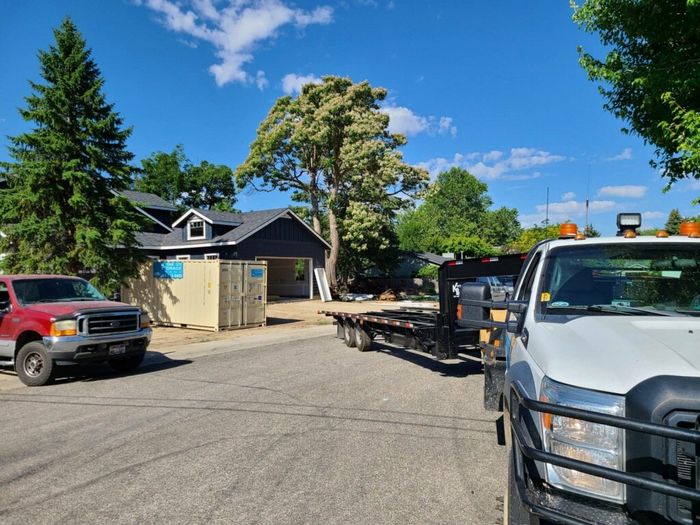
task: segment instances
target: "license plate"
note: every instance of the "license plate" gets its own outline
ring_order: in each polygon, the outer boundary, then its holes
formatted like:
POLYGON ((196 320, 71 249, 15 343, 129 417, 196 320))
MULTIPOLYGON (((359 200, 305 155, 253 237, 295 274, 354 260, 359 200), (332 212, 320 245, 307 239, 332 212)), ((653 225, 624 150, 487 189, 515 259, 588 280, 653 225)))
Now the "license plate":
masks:
POLYGON ((114 345, 109 347, 109 355, 118 355, 126 353, 126 346, 125 344, 122 344, 118 345, 114 345))

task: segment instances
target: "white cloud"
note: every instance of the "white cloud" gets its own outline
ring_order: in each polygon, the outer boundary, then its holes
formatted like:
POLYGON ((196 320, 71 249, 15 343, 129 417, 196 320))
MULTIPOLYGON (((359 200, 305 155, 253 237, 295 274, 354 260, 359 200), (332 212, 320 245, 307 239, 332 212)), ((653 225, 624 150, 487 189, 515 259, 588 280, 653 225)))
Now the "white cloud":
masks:
POLYGON ((388 128, 391 133, 400 133, 409 136, 413 136, 426 131, 429 135, 444 135, 449 133, 454 138, 457 134, 457 127, 453 125, 453 121, 452 117, 442 116, 438 118, 434 116, 427 117, 416 114, 410 109, 406 107, 389 104, 379 110, 388 115, 390 119, 388 128))
POLYGON ((562 201, 571 201, 575 199, 576 195, 574 192, 567 192, 563 194, 561 198, 562 201))
POLYGON ((531 174, 509 174, 512 172, 516 172, 566 160, 566 156, 556 155, 546 151, 533 148, 521 148, 511 148, 508 155, 501 151, 493 150, 486 153, 476 152, 469 153, 465 155, 458 153, 450 160, 443 158, 435 158, 418 164, 433 175, 455 166, 465 168, 478 178, 487 179, 522 180, 537 178, 542 175, 538 172, 531 174))
POLYGON ((255 82, 257 87, 261 90, 265 89, 269 84, 264 71, 260 70, 259 70, 256 75, 255 82))
POLYGON ((628 160, 632 158, 632 149, 630 148, 624 148, 622 152, 614 156, 608 158, 605 160, 612 161, 617 161, 628 160))
POLYGON ((222 86, 231 82, 254 83, 260 88, 260 74, 253 76, 244 70, 244 65, 253 61, 253 51, 256 44, 274 37, 280 27, 290 24, 302 28, 312 24, 327 24, 332 22, 333 11, 331 7, 321 6, 309 11, 289 7, 280 0, 230 0, 224 5, 215 0, 192 0, 181 2, 174 0, 143 0, 143 4, 161 15, 161 21, 168 29, 208 43, 214 47, 218 62, 210 66, 209 71, 215 78, 217 85, 222 86))
POLYGON ((623 185, 619 186, 607 186, 601 187, 598 191, 598 196, 605 197, 615 197, 638 198, 644 197, 648 189, 646 186, 638 185, 623 185))
POLYGON ((644 220, 653 220, 665 218, 667 217, 667 213, 662 212, 658 211, 645 211, 641 213, 644 220))
POLYGON ((319 84, 323 80, 313 75, 299 75, 291 73, 284 76, 282 80, 282 87, 284 94, 291 95, 300 93, 303 86, 310 83, 319 84))
MULTIPOLYGON (((548 207, 547 204, 539 204, 535 206, 536 213, 519 215, 519 221, 523 227, 528 227, 541 224, 548 217, 550 224, 560 223, 566 221, 584 217, 586 212, 586 205, 585 201, 567 200, 562 199, 562 202, 550 202, 548 207)), ((618 202, 607 200, 593 200, 589 202, 589 214, 603 213, 611 211, 618 207, 618 202)))

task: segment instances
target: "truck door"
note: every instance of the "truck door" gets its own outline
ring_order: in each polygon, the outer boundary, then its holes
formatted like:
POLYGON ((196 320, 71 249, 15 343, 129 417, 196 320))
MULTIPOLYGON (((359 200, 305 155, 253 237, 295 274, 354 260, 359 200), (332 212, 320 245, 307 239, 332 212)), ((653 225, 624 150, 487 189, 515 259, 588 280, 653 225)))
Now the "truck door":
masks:
POLYGON ((4 280, 0 280, 0 358, 14 358, 14 342, 11 335, 14 333, 13 320, 14 316, 11 310, 11 305, 7 282, 4 280))

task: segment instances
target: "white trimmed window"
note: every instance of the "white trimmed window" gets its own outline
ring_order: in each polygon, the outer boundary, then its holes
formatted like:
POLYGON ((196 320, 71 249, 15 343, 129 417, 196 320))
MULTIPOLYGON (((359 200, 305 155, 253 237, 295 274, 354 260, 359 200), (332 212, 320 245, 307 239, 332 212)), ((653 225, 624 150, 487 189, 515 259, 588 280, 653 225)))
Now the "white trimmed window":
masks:
POLYGON ((190 255, 176 255, 176 260, 190 260, 190 255))
POLYGON ((188 240, 203 239, 205 238, 205 225, 203 220, 199 219, 193 219, 188 222, 188 240))
POLYGON ((219 254, 217 253, 205 253, 204 256, 205 260, 218 260, 219 258, 219 254))

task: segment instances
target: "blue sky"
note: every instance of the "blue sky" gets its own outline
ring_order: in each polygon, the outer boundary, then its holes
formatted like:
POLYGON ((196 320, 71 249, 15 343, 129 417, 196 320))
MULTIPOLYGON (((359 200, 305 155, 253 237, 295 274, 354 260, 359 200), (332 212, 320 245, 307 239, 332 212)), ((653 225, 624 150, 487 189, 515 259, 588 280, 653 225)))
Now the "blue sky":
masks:
MULTIPOLYGON (((328 74, 343 75, 390 90, 385 109, 391 117, 391 128, 409 135, 404 154, 408 162, 428 168, 433 174, 455 164, 466 168, 486 182, 496 206, 517 207, 526 226, 543 219, 547 188, 550 193, 550 219, 584 223, 584 202, 588 191, 591 202, 590 222, 604 233, 614 233, 617 211, 641 211, 646 226, 661 226, 672 207, 687 215, 699 213, 690 203, 700 192, 700 182, 683 182, 663 194, 664 180, 647 164, 654 150, 638 138, 620 133, 621 124, 602 108, 603 100, 577 63, 577 44, 601 52, 598 42, 572 24, 568 0, 503 1, 346 0, 341 2, 274 0, 38 0, 28 1, 0 0, 0 62, 3 72, 0 84, 0 160, 8 160, 7 137, 29 129, 17 112, 29 90, 28 79, 39 80, 37 49, 46 49, 53 39, 52 31, 66 14, 72 17, 84 35, 105 78, 107 98, 134 129, 129 145, 138 160, 157 150, 169 151, 180 142, 193 162, 206 160, 235 167, 245 158, 258 124, 278 96, 294 92, 302 82, 328 74)), ((243 192, 239 197, 238 209, 245 210, 283 206, 290 202, 287 194, 243 192)))

